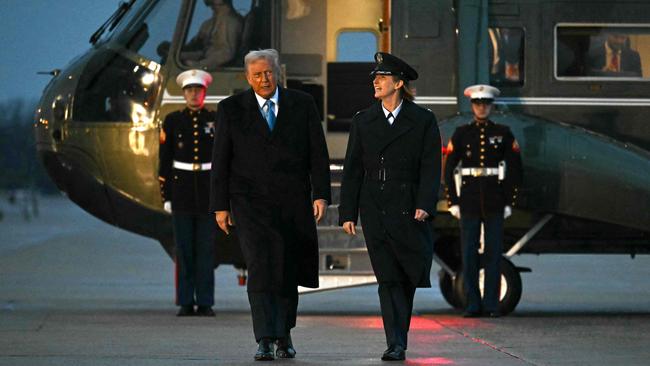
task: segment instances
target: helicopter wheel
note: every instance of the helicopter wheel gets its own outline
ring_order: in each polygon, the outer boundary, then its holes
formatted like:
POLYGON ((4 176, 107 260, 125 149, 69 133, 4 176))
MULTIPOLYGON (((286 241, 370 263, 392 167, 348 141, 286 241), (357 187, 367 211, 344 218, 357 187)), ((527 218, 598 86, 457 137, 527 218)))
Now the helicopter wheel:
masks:
MULTIPOLYGON (((521 299, 522 289, 522 285, 520 273, 509 259, 502 258, 500 266, 501 278, 499 308, 500 314, 505 315, 511 313, 516 307, 521 299)), ((457 298, 461 306, 459 307, 452 305, 443 292, 443 296, 453 307, 462 309, 465 308, 467 299, 465 295, 463 283, 463 275, 460 271, 453 281, 452 299, 457 298)), ((479 288, 482 297, 484 293, 484 269, 481 268, 479 274, 479 288)), ((441 293, 442 291, 442 279, 441 277, 441 293)))
POLYGON ((454 278, 450 274, 443 270, 440 270, 438 274, 439 276, 439 287, 445 301, 455 309, 462 309, 462 302, 455 290, 455 283, 454 278))

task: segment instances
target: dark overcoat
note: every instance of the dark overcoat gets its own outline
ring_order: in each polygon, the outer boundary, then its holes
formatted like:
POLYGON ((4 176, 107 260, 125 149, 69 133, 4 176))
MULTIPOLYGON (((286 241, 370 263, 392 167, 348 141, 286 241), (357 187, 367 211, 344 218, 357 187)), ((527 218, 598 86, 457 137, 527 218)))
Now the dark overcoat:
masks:
POLYGON ((441 173, 441 141, 436 119, 434 113, 404 99, 401 111, 392 125, 388 123, 379 102, 356 115, 353 120, 346 154, 339 212, 340 225, 349 220, 356 223, 359 213, 368 250, 375 274, 380 282, 400 281, 401 276, 382 263, 395 259, 414 287, 430 287, 430 274, 433 252, 433 230, 431 220, 435 214, 441 173), (422 223, 414 219, 415 209, 424 209, 431 217, 422 223))
POLYGON ((280 88, 276 122, 272 133, 262 115, 252 88, 219 102, 212 162, 210 211, 231 210, 249 275, 248 292, 278 292, 295 290, 295 285, 318 288, 318 247, 315 222, 313 217, 312 200, 321 199, 331 202, 329 160, 325 138, 313 97, 299 91, 280 88))

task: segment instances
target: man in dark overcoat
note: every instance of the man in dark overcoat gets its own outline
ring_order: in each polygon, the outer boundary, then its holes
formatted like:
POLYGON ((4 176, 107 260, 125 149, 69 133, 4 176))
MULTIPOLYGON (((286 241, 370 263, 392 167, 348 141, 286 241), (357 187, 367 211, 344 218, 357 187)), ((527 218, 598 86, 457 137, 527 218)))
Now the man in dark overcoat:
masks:
POLYGON ((255 338, 258 344, 255 360, 272 360, 274 356, 274 341, 277 348, 275 355, 280 358, 293 358, 295 354, 289 331, 295 326, 298 300, 297 286, 318 288, 318 247, 315 224, 323 217, 330 198, 330 177, 328 152, 318 112, 313 97, 301 92, 278 87, 280 72, 277 50, 268 49, 249 52, 245 58, 246 77, 251 89, 228 98, 219 103, 212 164, 211 189, 211 211, 215 212, 218 225, 224 232, 229 233, 230 225, 235 224, 248 272, 248 295, 251 308, 255 338))
POLYGON ((182 88, 186 106, 183 110, 172 112, 166 116, 160 133, 159 166, 159 175, 161 195, 165 210, 172 214, 175 248, 176 280, 176 302, 180 307, 177 316, 215 316, 212 306, 214 301, 214 238, 216 227, 208 208, 210 189, 210 163, 214 134, 215 112, 204 107, 207 87, 212 80, 211 74, 200 70, 188 70, 178 75, 177 82, 182 88))
POLYGON ((404 360, 407 346, 407 334, 410 324, 415 287, 430 287, 430 274, 433 252, 433 230, 431 220, 435 213, 441 172, 441 141, 436 119, 432 112, 413 103, 413 96, 408 86, 408 81, 417 79, 417 72, 401 59, 386 53, 376 53, 377 65, 372 73, 375 96, 379 101, 371 107, 356 114, 351 127, 344 166, 339 213, 339 221, 348 234, 354 235, 359 213, 367 246, 373 269, 379 283, 379 297, 388 349, 382 354, 382 360, 404 360))
POLYGON ((500 92, 496 87, 480 84, 467 87, 463 93, 471 100, 473 118, 470 123, 461 126, 456 129, 447 146, 447 159, 445 165, 446 194, 450 213, 460 220, 463 284, 467 300, 464 317, 477 317, 483 315, 494 317, 501 316, 498 309, 500 289, 500 263, 503 245, 503 227, 504 219, 510 216, 515 205, 522 174, 520 148, 514 136, 508 126, 497 124, 489 119, 494 99, 500 92), (484 270, 484 295, 482 299, 479 288, 479 272, 480 268, 479 253, 481 224, 483 224, 485 237, 483 254, 484 270))

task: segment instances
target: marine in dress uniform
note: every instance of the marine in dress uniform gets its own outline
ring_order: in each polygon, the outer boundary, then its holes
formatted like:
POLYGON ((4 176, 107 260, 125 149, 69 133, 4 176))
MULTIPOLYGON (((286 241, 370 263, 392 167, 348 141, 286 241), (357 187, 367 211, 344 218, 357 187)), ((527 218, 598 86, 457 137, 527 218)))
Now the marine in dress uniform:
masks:
POLYGON ((166 212, 171 212, 175 243, 176 278, 177 284, 176 301, 180 308, 178 316, 200 315, 205 316, 215 316, 212 307, 214 300, 214 238, 216 226, 208 209, 210 186, 211 157, 216 117, 215 112, 204 108, 207 85, 213 80, 210 74, 200 70, 188 70, 178 75, 176 82, 182 87, 187 106, 184 110, 169 113, 165 118, 160 136, 160 157, 159 176, 162 198, 166 212))
POLYGON ((330 196, 329 157, 319 115, 312 97, 299 91, 278 87, 277 80, 280 70, 277 50, 269 49, 249 52, 245 58, 246 79, 252 88, 220 101, 217 113, 217 128, 214 145, 211 193, 211 209, 220 228, 228 234, 234 221, 248 273, 247 289, 253 323, 253 332, 258 345, 254 360, 271 360, 277 358, 294 358, 296 354, 289 331, 296 326, 298 299, 297 286, 318 288, 318 244, 315 224, 324 216, 330 196))
POLYGON ((376 53, 377 65, 371 74, 377 102, 354 116, 346 153, 339 211, 339 221, 347 233, 353 235, 359 214, 372 266, 379 283, 379 296, 384 328, 388 347, 382 356, 382 361, 404 360, 415 291, 416 287, 431 287, 430 272, 433 255, 433 229, 431 221, 435 212, 441 172, 441 142, 435 114, 415 104, 407 83, 418 78, 417 72, 401 59, 386 53, 376 53))
POLYGON ((496 124, 488 119, 494 98, 500 93, 497 88, 487 85, 474 85, 465 89, 464 95, 470 98, 474 117, 470 123, 457 128, 447 146, 447 157, 445 168, 446 195, 451 214, 460 220, 462 261, 462 270, 467 303, 464 316, 473 317, 484 315, 495 317, 499 316, 500 259, 502 255, 503 241, 503 220, 511 215, 517 196, 522 174, 520 148, 508 126, 496 124), (481 300, 478 282, 479 266, 480 227, 482 222, 484 226, 485 241, 483 257, 485 273, 484 296, 481 300))

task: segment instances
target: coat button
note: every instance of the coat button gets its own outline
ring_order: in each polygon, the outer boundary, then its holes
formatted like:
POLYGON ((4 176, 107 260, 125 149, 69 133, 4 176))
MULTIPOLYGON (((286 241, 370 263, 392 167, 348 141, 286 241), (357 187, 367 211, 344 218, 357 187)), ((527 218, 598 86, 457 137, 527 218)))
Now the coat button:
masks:
POLYGON ((403 211, 402 213, 403 215, 407 215, 410 213, 407 211, 403 211))
POLYGON ((379 188, 380 190, 384 190, 384 184, 381 184, 379 188))
POLYGON ((382 215, 385 215, 387 213, 385 212, 387 211, 383 210, 381 211, 382 215))

